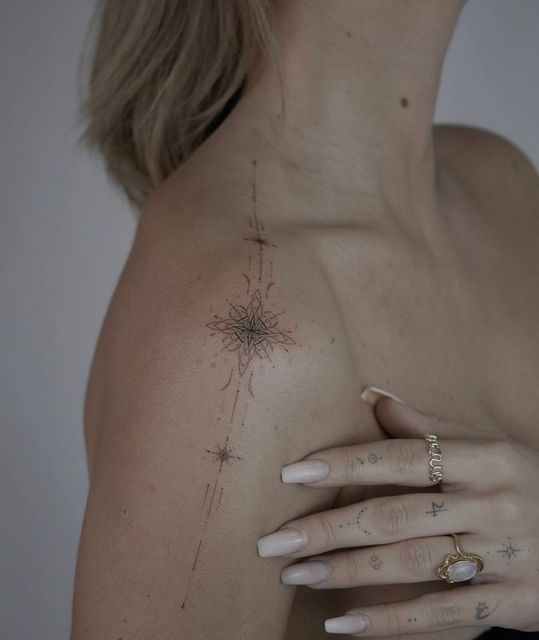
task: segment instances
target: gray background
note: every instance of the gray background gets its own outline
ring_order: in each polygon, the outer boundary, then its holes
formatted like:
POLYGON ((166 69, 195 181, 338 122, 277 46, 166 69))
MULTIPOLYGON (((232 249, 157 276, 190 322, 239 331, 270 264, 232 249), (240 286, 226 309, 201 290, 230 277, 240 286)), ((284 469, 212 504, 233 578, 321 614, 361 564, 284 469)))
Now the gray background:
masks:
MULTIPOLYGON (((0 4, 0 129, 0 191, 2 202, 0 244, 0 633, 1 640, 58 640, 68 637, 73 572, 87 486, 82 430, 83 395, 90 361, 100 324, 132 239, 135 220, 128 206, 104 177, 99 161, 74 148, 77 93, 76 68, 78 55, 93 5, 89 0, 2 0, 0 4)), ((435 121, 471 124, 489 128, 513 140, 539 167, 539 87, 537 67, 539 60, 539 2, 535 0, 470 0, 462 15, 446 61, 435 121)))

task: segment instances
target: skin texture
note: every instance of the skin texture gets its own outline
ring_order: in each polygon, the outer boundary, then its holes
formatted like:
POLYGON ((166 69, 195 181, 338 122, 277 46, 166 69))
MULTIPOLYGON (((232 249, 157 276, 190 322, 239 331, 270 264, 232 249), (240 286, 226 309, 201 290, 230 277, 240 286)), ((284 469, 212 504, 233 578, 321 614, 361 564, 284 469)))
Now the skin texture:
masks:
MULTIPOLYGON (((448 587, 444 582, 323 590, 283 586, 278 578, 287 560, 258 558, 255 540, 290 520, 373 497, 406 492, 397 486, 311 489, 282 485, 279 468, 325 448, 378 441, 388 437, 358 394, 368 384, 385 387, 422 409, 485 428, 538 448, 536 382, 539 359, 535 346, 539 319, 535 238, 539 232, 539 190, 536 172, 523 153, 503 138, 480 130, 449 126, 432 128, 432 114, 443 56, 463 2, 282 2, 281 6, 287 111, 281 115, 277 78, 269 69, 259 67, 231 115, 154 195, 142 212, 133 247, 105 318, 90 375, 85 408, 85 425, 91 482, 77 565, 72 638, 247 638, 299 640, 327 637, 322 621, 361 606, 408 599, 448 587), (254 351, 245 348, 254 327, 265 336, 254 351)), ((440 631, 434 638, 462 639, 476 637, 477 630, 440 631)))

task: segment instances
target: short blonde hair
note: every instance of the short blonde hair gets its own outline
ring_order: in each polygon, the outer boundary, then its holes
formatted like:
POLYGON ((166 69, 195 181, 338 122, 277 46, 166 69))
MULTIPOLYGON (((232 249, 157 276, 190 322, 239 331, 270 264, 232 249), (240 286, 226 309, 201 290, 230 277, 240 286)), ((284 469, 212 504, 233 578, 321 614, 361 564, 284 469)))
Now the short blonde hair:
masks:
POLYGON ((260 52, 279 67, 273 23, 272 0, 103 0, 99 0, 82 51, 79 71, 83 84, 79 122, 85 127, 78 142, 102 154, 108 175, 121 186, 131 203, 140 208, 152 191, 176 169, 226 116, 241 93, 246 75, 260 52), (89 78, 83 79, 88 60, 90 64, 89 78))

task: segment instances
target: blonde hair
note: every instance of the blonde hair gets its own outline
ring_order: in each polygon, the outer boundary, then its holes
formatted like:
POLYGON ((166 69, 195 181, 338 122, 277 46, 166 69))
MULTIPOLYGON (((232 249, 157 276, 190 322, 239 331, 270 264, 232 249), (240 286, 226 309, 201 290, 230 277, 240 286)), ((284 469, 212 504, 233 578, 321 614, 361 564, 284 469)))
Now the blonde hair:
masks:
POLYGON ((85 128, 78 141, 104 157, 107 174, 122 188, 132 204, 140 208, 151 192, 179 166, 226 116, 240 95, 248 72, 260 52, 279 67, 273 24, 272 0, 127 0, 99 0, 83 48, 79 71, 83 84, 79 122, 85 128), (91 56, 89 78, 82 79, 89 56, 91 56), (96 41, 90 45, 97 24, 98 28, 96 41))

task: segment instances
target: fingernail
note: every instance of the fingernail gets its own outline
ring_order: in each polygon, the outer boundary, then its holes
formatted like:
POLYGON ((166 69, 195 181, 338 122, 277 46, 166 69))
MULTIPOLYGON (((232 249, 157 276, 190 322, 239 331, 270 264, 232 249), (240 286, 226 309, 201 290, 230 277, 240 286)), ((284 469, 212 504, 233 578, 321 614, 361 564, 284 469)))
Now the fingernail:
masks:
POLYGON ((293 585, 310 585, 319 583, 329 578, 331 570, 328 561, 306 561, 306 562, 289 566, 283 569, 281 573, 281 580, 284 584, 293 585))
POLYGON ((281 478, 283 483, 296 483, 315 482, 324 478, 329 474, 330 469, 329 465, 326 461, 313 459, 290 464, 282 467, 281 472, 281 478))
POLYGON ((283 529, 271 534, 262 537, 258 539, 257 544, 258 553, 260 557, 270 557, 284 555, 297 551, 306 545, 307 541, 306 534, 298 530, 290 528, 291 529, 283 529))
POLYGON ((349 633, 362 632, 367 628, 368 620, 366 616, 355 614, 350 614, 340 617, 328 619, 325 622, 325 631, 331 633, 349 633))
POLYGON ((405 404, 401 399, 390 392, 386 390, 380 388, 374 387, 368 387, 361 393, 360 397, 372 406, 374 406, 376 403, 382 396, 389 397, 399 402, 405 404))

